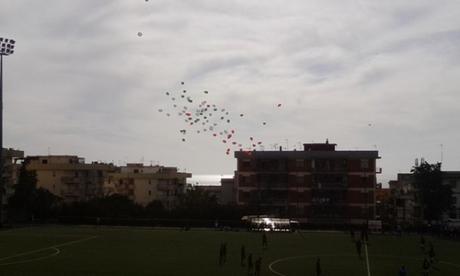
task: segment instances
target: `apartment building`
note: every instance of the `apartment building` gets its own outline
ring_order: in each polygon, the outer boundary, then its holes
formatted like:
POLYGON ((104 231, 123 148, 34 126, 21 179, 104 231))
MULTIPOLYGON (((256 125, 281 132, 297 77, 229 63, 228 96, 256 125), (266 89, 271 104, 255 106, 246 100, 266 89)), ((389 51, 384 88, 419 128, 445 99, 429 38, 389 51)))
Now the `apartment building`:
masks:
POLYGON ((235 204, 236 200, 236 195, 235 184, 234 178, 222 178, 221 181, 221 194, 220 203, 225 205, 228 204, 235 204))
POLYGON ((170 209, 174 207, 177 202, 179 196, 185 192, 186 184, 186 179, 191 177, 190 173, 179 172, 176 167, 152 166, 144 166, 143 164, 133 163, 120 167, 115 171, 108 174, 104 182, 104 194, 119 194, 124 195, 131 199, 135 202, 144 206, 155 200, 161 201, 166 209, 170 209))
MULTIPOLYGON (((414 175, 411 173, 399 173, 397 176, 397 180, 390 181, 391 199, 392 197, 394 208, 394 216, 397 223, 415 224, 420 222, 423 220, 422 215, 422 209, 417 188, 414 181, 414 175)), ((451 186, 453 194, 454 205, 452 210, 451 210, 444 215, 444 218, 460 219, 460 171, 444 171, 442 174, 442 184, 451 186)))
POLYGON ((71 155, 50 155, 46 156, 28 156, 24 161, 27 170, 36 172, 37 181, 37 188, 44 188, 63 199, 66 202, 71 202, 88 200, 94 198, 103 196, 103 188, 104 180, 108 173, 115 171, 116 167, 112 164, 94 162, 86 164, 84 158, 71 155))
POLYGON ((460 219, 460 171, 444 171, 443 174, 443 184, 446 185, 450 185, 452 189, 454 206, 452 210, 447 214, 446 213, 446 218, 448 217, 454 219, 460 219))
POLYGON ((210 196, 215 196, 218 204, 225 205, 231 204, 235 204, 236 197, 235 192, 234 186, 234 182, 233 178, 221 178, 220 183, 220 185, 196 185, 195 188, 204 191, 208 192, 210 196))
POLYGON ((336 144, 330 144, 327 140, 325 143, 304 144, 304 151, 272 151, 243 151, 235 152, 237 167, 235 174, 236 203, 250 208, 261 214, 271 214, 298 219, 303 222, 332 224, 339 223, 362 223, 367 220, 375 218, 375 206, 376 168, 376 160, 380 158, 377 151, 342 151, 336 150, 336 144))

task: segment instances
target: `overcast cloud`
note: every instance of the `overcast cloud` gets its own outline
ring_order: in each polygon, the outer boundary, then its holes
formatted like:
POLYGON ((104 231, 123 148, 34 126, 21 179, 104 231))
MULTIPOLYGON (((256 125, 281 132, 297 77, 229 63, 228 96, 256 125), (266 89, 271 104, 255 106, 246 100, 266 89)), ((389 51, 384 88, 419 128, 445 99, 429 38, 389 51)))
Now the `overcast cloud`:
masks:
POLYGON ((264 141, 267 149, 276 144, 292 148, 302 142, 324 142, 326 138, 337 144, 339 149, 378 149, 382 158, 378 163, 384 172, 379 178, 383 182, 396 177, 396 172, 409 171, 416 157, 424 157, 430 162, 440 161, 442 143, 444 170, 460 170, 460 118, 459 114, 460 96, 460 0, 369 1, 317 0, 282 1, 148 0, 89 0, 65 1, 0 0, 0 36, 16 38, 17 46, 15 54, 4 59, 4 140, 5 146, 23 149, 28 155, 43 154, 73 154, 85 157, 88 161, 99 160, 118 163, 143 161, 175 166, 197 174, 228 174, 236 170, 235 158, 225 155, 226 146, 218 142, 210 135, 189 135, 183 144, 178 130, 184 128, 184 121, 177 116, 167 117, 156 110, 171 108, 171 103, 164 93, 181 89, 181 80, 191 93, 209 90, 209 100, 226 107, 234 114, 245 113, 245 119, 235 118, 233 125, 243 139, 253 136, 264 141), (274 108, 282 102, 282 108, 274 108))

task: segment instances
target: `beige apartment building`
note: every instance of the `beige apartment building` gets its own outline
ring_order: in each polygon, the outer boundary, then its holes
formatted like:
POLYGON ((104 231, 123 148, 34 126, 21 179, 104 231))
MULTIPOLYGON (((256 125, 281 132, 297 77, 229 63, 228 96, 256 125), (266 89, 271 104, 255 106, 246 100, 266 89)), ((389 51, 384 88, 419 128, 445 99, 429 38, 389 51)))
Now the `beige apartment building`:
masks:
POLYGON ((72 202, 86 200, 103 196, 103 188, 104 180, 108 173, 116 171, 116 167, 112 164, 94 162, 86 164, 84 158, 71 155, 49 155, 47 156, 30 156, 24 159, 24 164, 27 170, 36 172, 37 182, 37 188, 41 187, 46 189, 57 196, 61 197, 66 202, 72 202))
POLYGON ((113 194, 120 194, 128 197, 135 202, 144 206, 155 200, 161 201, 166 209, 170 209, 174 207, 177 202, 179 196, 185 192, 186 184, 186 179, 191 177, 191 173, 178 172, 177 167, 151 166, 144 166, 143 164, 133 163, 119 168, 114 172, 109 173, 105 179, 104 184, 104 192, 106 195, 113 194))

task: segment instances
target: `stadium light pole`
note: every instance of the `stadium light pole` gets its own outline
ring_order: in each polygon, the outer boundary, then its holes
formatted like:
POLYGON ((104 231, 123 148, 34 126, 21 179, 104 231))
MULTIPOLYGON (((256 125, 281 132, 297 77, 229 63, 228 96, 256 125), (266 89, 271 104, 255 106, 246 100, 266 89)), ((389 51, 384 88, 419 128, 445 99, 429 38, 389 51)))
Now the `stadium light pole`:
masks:
POLYGON ((4 171, 3 140, 3 56, 7 56, 13 54, 15 45, 15 40, 0 37, 0 227, 3 227, 4 215, 3 200, 6 193, 6 187, 4 179, 4 171))

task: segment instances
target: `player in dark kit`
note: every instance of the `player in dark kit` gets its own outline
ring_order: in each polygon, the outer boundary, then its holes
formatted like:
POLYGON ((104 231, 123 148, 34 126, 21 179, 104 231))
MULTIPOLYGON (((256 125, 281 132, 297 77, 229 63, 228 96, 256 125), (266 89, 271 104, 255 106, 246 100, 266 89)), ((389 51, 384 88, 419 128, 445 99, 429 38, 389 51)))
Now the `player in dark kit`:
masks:
POLYGON ((425 258, 422 265, 423 276, 429 276, 429 272, 431 265, 427 258, 425 258))
POLYGON ((243 244, 241 247, 240 258, 241 258, 240 262, 240 264, 243 268, 245 266, 246 254, 245 246, 243 244))
POLYGON ((316 261, 316 276, 320 276, 322 275, 321 271, 322 273, 320 260, 319 256, 316 261))
POLYGON ((262 259, 260 256, 256 261, 255 264, 255 274, 253 275, 257 276, 260 276, 261 265, 262 259))
POLYGON ((399 271, 399 276, 407 276, 407 272, 405 267, 406 266, 402 265, 399 271))
POLYGON ((225 241, 223 244, 223 263, 226 263, 227 257, 227 244, 225 241))
POLYGON ((253 266, 252 255, 251 252, 248 256, 247 260, 248 268, 248 275, 251 275, 253 270, 253 266))
POLYGON ((268 246, 268 242, 267 237, 265 231, 262 236, 262 243, 263 249, 266 249, 268 246))
POLYGON ((355 243, 357 252, 360 259, 362 258, 361 254, 362 248, 362 242, 359 238, 355 243))
POLYGON ((220 244, 219 253, 219 265, 222 266, 224 262, 224 244, 222 243, 220 244))

